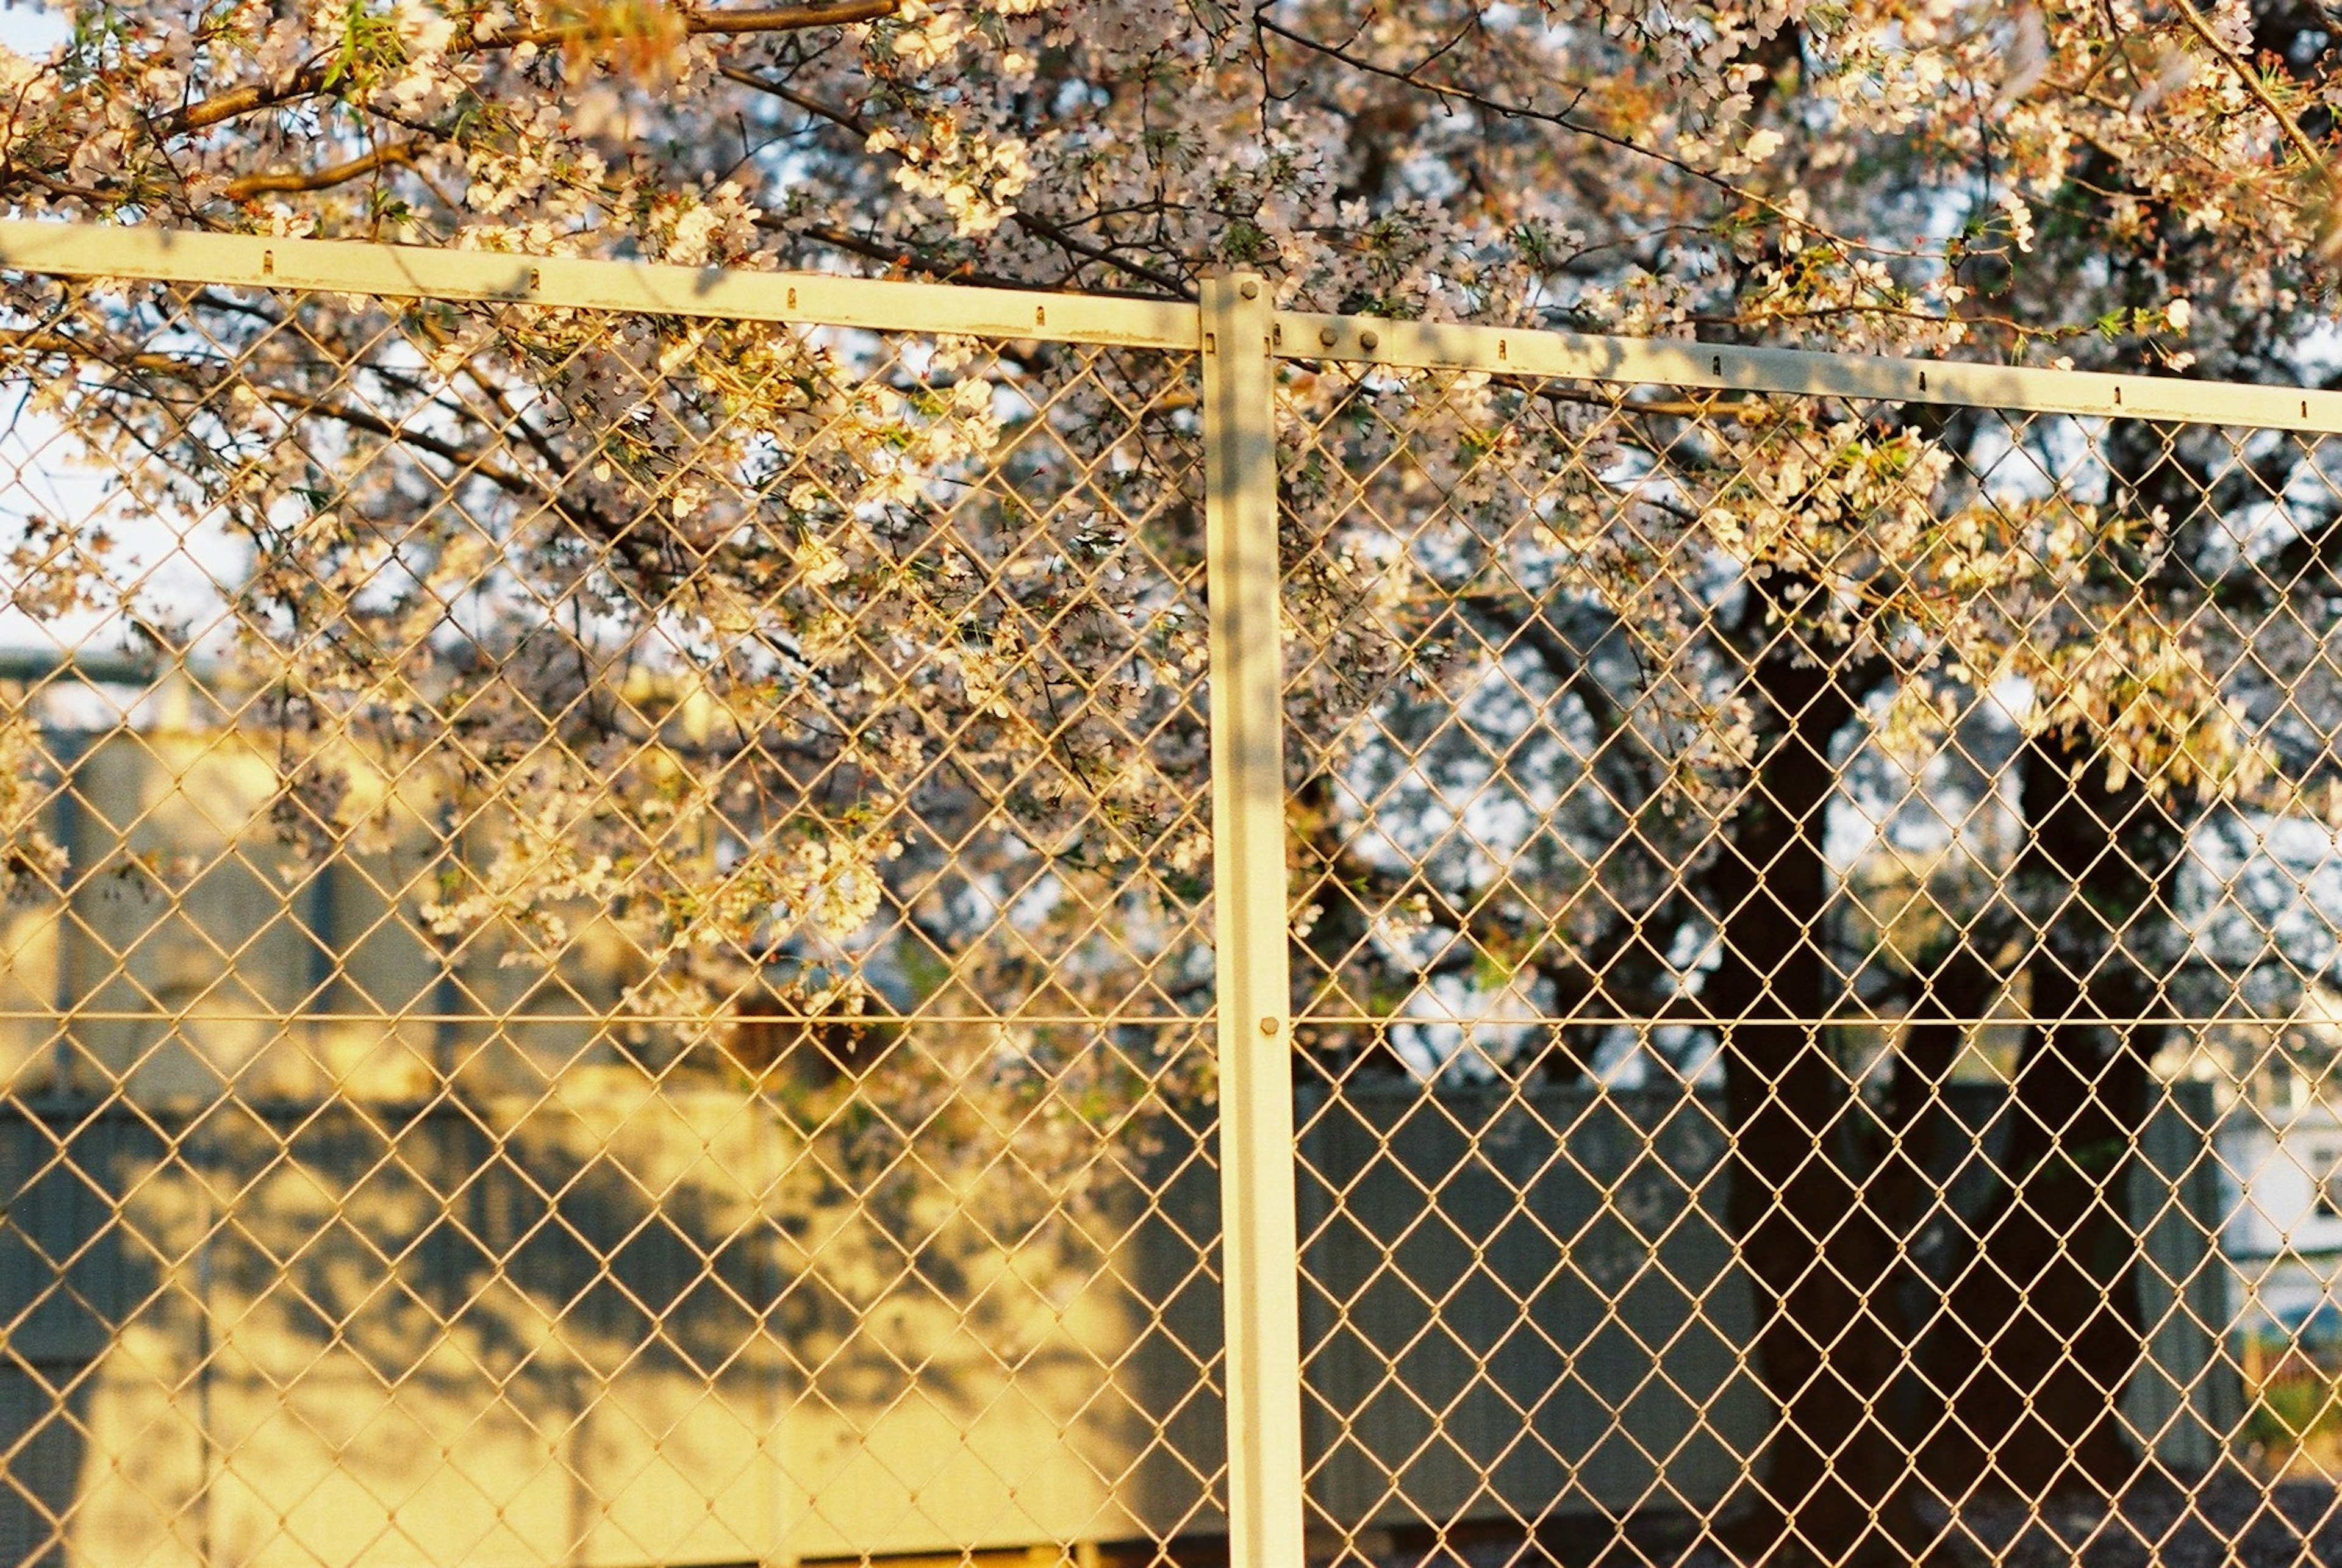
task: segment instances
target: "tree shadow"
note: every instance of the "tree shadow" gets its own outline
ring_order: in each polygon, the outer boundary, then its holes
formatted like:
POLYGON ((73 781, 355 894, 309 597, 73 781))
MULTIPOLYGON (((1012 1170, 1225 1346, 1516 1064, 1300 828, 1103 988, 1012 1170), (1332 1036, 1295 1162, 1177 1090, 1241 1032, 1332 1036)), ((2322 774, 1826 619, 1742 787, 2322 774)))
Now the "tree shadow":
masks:
POLYGON ((1209 1129, 1189 1117, 1146 1160, 1103 1166, 1085 1203, 1069 1206, 1006 1154, 966 1175, 915 1129, 881 1150, 790 1133, 788 1118, 748 1092, 656 1094, 636 1084, 628 1092, 415 1104, 213 1103, 179 1108, 0 1103, 1 1284, 11 1326, 2 1563, 45 1563, 163 1532, 187 1562, 243 1561, 281 1546, 363 1553, 385 1535, 445 1557, 495 1541, 550 1562, 734 1561, 913 1543, 935 1549, 1190 1528, 1212 1521, 1219 1437, 1215 1174, 1198 1154, 1209 1129))

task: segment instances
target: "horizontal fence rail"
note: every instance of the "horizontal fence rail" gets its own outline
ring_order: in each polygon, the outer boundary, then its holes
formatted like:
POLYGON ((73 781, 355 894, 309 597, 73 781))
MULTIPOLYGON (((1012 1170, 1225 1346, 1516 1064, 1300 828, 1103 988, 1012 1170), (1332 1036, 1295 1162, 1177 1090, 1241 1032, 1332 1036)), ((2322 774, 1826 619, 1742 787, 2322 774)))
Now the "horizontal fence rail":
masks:
POLYGON ((0 221, 0 369, 16 400, 0 455, 0 1563, 1343 1564, 2287 1562, 2342 1557, 2342 394, 1286 312, 1266 278, 1212 278, 1194 303, 141 229, 0 221))
MULTIPOLYGON (((540 306, 1187 350, 1200 346, 1200 307, 1180 302, 787 273, 758 274, 602 260, 0 220, 0 265, 48 276, 290 287, 406 298, 524 303, 540 306)), ((2342 429, 2342 392, 1964 363, 1942 362, 1276 311, 1272 343, 1279 356, 1696 389, 1809 394, 2330 433, 2342 429)))

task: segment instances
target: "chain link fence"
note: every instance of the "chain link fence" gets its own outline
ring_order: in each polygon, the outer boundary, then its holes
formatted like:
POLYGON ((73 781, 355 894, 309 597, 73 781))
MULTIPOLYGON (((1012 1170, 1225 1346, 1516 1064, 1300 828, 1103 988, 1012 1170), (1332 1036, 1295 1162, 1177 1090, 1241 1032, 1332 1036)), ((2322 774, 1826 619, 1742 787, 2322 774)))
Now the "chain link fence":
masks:
POLYGON ((2222 1253, 2223 1219, 2297 1227, 2266 1186, 2293 1168, 2331 1173, 2291 1132, 2319 1093, 2271 1102, 2257 1074, 2326 1071, 2335 724, 2330 470, 2314 434, 1890 400, 1326 366, 1297 381, 1287 407, 1288 595, 1302 604, 1289 659, 1304 1279, 1312 1501, 1326 1540, 1367 1555, 1569 1542, 1595 1520, 1622 1532, 1616 1560, 2223 1561, 2253 1523, 2269 1562, 2310 1553, 2332 1495, 2263 1483, 2326 1477, 2324 1402, 2286 1413, 2287 1383, 2325 1390, 2323 1328, 2237 1296, 2247 1259, 2222 1253))
POLYGON ((17 223, 4 226, 1 635, 0 1562, 53 1563, 2288 1563, 2334 1554, 2342 1435, 2342 880, 2335 394, 1301 315, 1234 278, 1191 305, 17 223))

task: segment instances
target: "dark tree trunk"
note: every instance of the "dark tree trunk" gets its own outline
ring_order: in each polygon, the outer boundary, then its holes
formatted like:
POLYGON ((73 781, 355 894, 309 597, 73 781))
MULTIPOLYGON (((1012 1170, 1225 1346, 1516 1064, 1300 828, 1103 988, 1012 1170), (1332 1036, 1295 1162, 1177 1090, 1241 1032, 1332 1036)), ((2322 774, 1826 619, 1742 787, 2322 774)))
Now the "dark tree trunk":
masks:
POLYGON ((1967 1132, 1947 1101, 1947 1088, 1967 1044, 1971 1022, 1988 1014, 2000 989, 1999 977, 1961 931, 1941 950, 1916 967, 1908 1024, 1871 1131, 1862 1203, 1901 1245, 1879 1299, 1897 1331, 1904 1355, 1891 1407, 1899 1454, 1910 1458, 1942 1408, 1918 1375, 1914 1343, 1934 1303, 1937 1285, 1927 1271, 1928 1255, 1941 1249, 1947 1183, 1960 1164, 1967 1132))
POLYGON ((1887 1424, 1888 1396, 1903 1362, 1903 1341, 1887 1309, 1895 1242, 1867 1206, 1846 1158, 1857 1099, 1817 1018, 1834 996, 1820 930, 1828 889, 1822 834, 1837 777, 1828 754, 1833 738, 1855 714, 1858 695, 1824 657, 1800 659, 1787 633, 1752 669, 1749 684, 1763 749, 1746 797, 1735 813, 1707 887, 1720 925, 1722 957, 1701 995, 1721 1034, 1734 1145, 1730 1215, 1756 1300, 1756 1369, 1780 1412, 1763 1473, 1762 1500, 1742 1527, 1743 1543, 1763 1563, 1907 1561, 1916 1533, 1906 1495, 1902 1454, 1887 1424))
POLYGON ((2075 1487, 2112 1494, 2131 1481, 2139 1459, 2119 1423, 2117 1403, 2145 1354, 2137 1286, 2138 1244, 2126 1194, 2131 1152, 2152 1107, 2148 1064, 2165 1032, 2141 1021, 2156 1008, 2156 978, 2138 957, 2145 924, 2160 919, 2185 834, 2168 812, 2137 788, 2107 790, 2101 764, 2075 774, 2076 754, 2052 739, 2027 748, 2022 794, 2029 845, 2020 874, 2055 898, 2057 911, 2027 964, 2031 1023, 2005 1115, 2004 1192, 1975 1223, 1975 1251, 1954 1273, 1921 1356, 1929 1384, 1940 1394, 1921 1455, 1930 1483, 1954 1499, 1980 1488, 2037 1497, 2075 1487))

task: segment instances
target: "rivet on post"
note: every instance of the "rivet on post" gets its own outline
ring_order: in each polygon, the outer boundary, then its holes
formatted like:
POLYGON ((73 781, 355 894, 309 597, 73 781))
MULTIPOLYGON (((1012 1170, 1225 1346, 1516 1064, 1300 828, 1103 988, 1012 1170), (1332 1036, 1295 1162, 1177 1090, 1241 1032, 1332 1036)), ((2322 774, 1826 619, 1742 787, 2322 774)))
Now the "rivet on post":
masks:
POLYGON ((1257 298, 1259 295, 1259 285, 1256 280, 1246 279, 1239 284, 1239 294, 1244 299, 1250 300, 1257 298))
POLYGON ((1359 340, 1361 349, 1371 352, 1378 346, 1378 335, 1370 329, 1360 332, 1359 340))
POLYGON ((1278 1033, 1281 1026, 1280 1020, 1273 1015, 1266 1015, 1259 1020, 1260 1032, 1266 1036, 1274 1036, 1278 1033))

